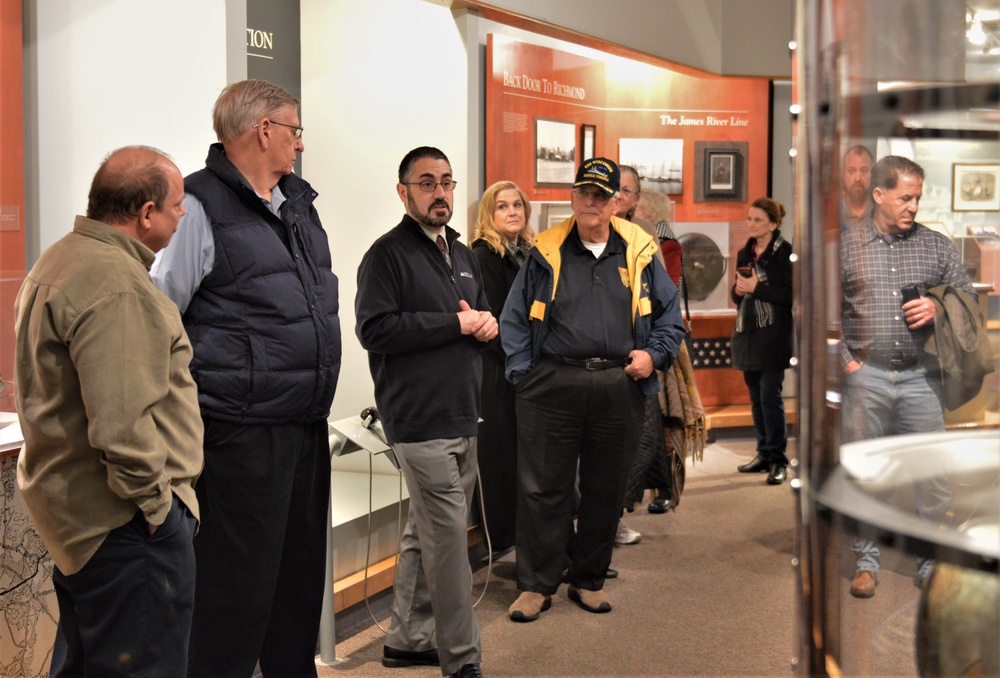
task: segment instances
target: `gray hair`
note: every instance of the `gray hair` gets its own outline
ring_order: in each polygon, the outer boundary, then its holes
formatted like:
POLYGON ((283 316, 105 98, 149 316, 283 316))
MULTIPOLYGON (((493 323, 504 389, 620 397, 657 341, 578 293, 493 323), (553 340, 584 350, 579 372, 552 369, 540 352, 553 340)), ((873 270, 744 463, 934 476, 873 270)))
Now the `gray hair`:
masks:
POLYGON ((283 88, 263 80, 250 79, 228 85, 220 94, 213 108, 213 126, 219 142, 225 142, 239 136, 260 119, 271 115, 288 105, 299 108, 300 102, 283 88))

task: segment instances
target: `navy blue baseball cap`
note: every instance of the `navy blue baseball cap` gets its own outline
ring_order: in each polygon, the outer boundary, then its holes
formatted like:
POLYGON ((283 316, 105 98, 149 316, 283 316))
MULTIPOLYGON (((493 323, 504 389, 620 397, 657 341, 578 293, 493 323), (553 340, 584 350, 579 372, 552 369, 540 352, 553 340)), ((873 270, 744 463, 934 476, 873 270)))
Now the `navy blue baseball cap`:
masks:
POLYGON ((599 187, 612 196, 620 190, 620 170, 617 164, 609 159, 600 157, 587 160, 579 167, 573 187, 577 188, 585 185, 594 185, 599 187))

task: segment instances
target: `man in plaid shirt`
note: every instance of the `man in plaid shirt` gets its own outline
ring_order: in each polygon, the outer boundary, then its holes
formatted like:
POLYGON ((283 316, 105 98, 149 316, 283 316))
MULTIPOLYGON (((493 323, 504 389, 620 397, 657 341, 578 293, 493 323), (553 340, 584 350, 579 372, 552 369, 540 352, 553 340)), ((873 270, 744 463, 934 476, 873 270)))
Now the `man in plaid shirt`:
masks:
MULTIPOLYGON (((843 442, 895 435, 945 430, 941 377, 936 359, 923 351, 924 344, 934 330, 935 305, 926 295, 929 289, 944 283, 976 295, 957 250, 948 238, 914 221, 923 188, 924 171, 919 165, 901 156, 885 156, 875 164, 872 174, 872 214, 862 224, 843 233, 840 255, 842 270, 842 362, 845 375, 843 393, 843 442)), ((936 477, 914 483, 917 514, 923 519, 938 524, 949 509, 951 492, 946 480, 936 477)), ((858 554, 857 569, 850 594, 864 599, 874 596, 880 551, 873 541, 859 539, 852 548, 858 554)), ((918 560, 920 580, 931 574, 932 562, 927 559, 918 560)))

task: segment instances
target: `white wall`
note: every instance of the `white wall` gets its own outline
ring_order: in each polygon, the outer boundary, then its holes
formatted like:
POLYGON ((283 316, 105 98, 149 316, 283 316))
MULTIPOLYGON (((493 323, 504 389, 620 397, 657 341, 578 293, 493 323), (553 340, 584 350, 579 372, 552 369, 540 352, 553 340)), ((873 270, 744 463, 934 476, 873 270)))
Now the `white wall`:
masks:
POLYGON ((302 121, 304 132, 303 175, 320 194, 316 204, 331 242, 334 272, 339 276, 344 352, 340 381, 331 416, 334 420, 358 414, 363 407, 375 404, 366 355, 355 336, 354 306, 357 270, 362 257, 374 240, 400 222, 405 210, 396 193, 397 171, 402 157, 415 146, 438 146, 450 159, 461 190, 455 192, 455 216, 451 225, 465 235, 469 191, 466 168, 469 161, 466 50, 449 9, 416 0, 379 0, 375 3, 346 0, 302 0, 302 121))
POLYGON ((211 125, 211 107, 226 82, 226 0, 34 0, 24 3, 25 80, 27 265, 31 266, 41 252, 72 229, 74 215, 85 213, 90 182, 100 162, 110 151, 122 146, 136 144, 155 146, 171 156, 184 175, 202 166, 209 144, 215 140, 211 125))

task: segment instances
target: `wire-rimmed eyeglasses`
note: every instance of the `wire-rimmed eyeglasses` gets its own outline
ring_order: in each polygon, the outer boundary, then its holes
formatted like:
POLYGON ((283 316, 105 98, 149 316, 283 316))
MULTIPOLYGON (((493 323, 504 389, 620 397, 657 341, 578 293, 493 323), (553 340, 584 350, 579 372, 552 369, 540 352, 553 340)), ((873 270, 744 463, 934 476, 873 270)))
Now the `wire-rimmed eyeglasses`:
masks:
POLYGON ((452 192, 457 185, 457 181, 450 179, 445 179, 445 180, 438 182, 427 180, 416 182, 401 182, 405 185, 416 185, 422 192, 431 193, 435 191, 438 185, 446 192, 452 192))
MULTIPOLYGON (((292 134, 294 139, 300 139, 304 131, 303 127, 296 126, 283 123, 273 120, 268 119, 271 124, 275 124, 289 128, 293 130, 292 134)), ((255 130, 259 126, 259 122, 251 127, 255 130)))

